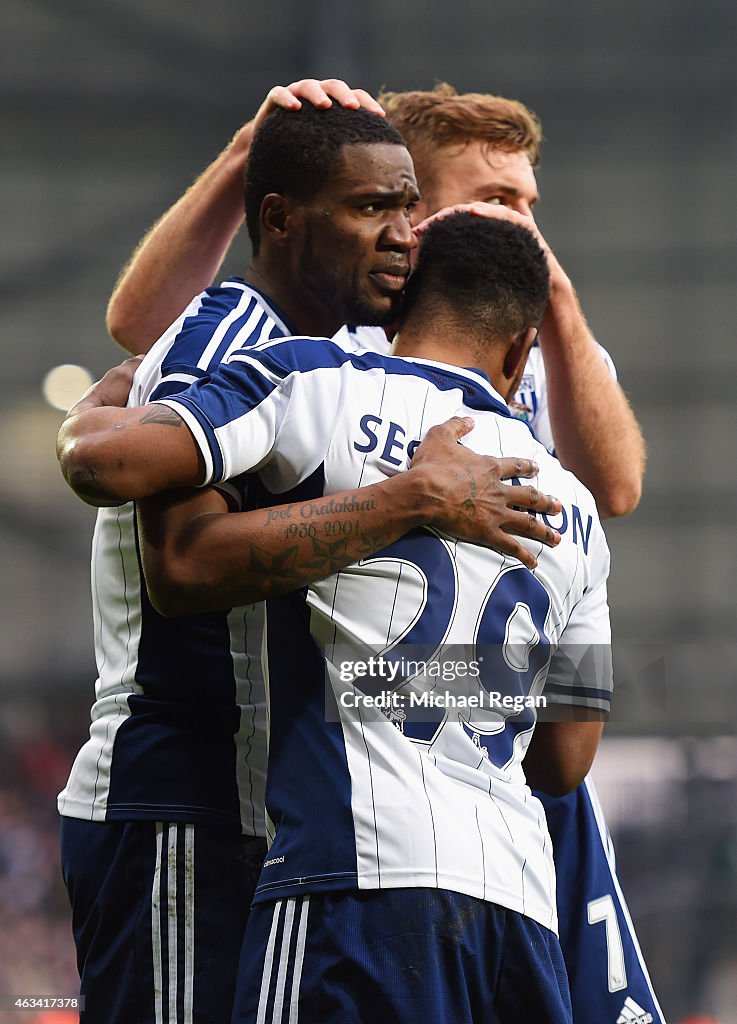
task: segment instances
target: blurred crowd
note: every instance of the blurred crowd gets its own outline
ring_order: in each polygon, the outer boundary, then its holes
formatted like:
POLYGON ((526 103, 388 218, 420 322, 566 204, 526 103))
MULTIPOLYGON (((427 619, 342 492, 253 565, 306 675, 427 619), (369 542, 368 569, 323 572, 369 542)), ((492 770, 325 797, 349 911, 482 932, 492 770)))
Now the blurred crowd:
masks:
POLYGON ((56 808, 56 794, 63 785, 78 744, 78 733, 85 711, 79 710, 75 729, 72 716, 50 716, 48 708, 33 701, 6 701, 0 721, 0 992, 5 1003, 0 1008, 0 1022, 31 1024, 61 1024, 78 1019, 76 1014, 49 1010, 39 1013, 11 1009, 13 998, 45 995, 67 997, 77 996, 79 983, 71 937, 69 904, 60 871, 58 845, 59 826, 56 808))

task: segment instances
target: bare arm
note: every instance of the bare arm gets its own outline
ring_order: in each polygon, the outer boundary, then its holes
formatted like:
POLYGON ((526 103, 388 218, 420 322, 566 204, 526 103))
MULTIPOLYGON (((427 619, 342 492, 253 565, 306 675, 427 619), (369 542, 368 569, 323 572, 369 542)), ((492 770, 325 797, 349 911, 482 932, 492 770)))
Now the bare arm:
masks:
MULTIPOLYGON (((61 427, 57 441, 57 455, 65 480, 81 499, 94 506, 112 506, 172 488, 198 485, 204 478, 204 468, 200 452, 182 418, 169 407, 154 403, 138 408, 121 408, 92 404, 94 393, 87 397, 71 410, 61 427)), ((94 387, 101 388, 104 379, 94 387)))
POLYGON ((591 767, 603 730, 604 722, 598 719, 601 714, 580 708, 580 721, 564 722, 538 722, 523 762, 525 775, 530 786, 554 796, 562 796, 576 788, 583 780, 591 767))
MULTIPOLYGON (((135 371, 143 357, 134 357, 109 370, 69 411, 57 437, 57 454, 65 480, 81 499, 94 506, 117 505, 168 490, 199 484, 205 479, 201 453, 183 419, 172 408, 157 403, 124 409, 135 371)), ((518 558, 531 569, 537 564, 534 556, 514 537, 524 537, 554 546, 561 536, 541 522, 532 513, 556 514, 561 503, 529 486, 503 484, 503 480, 535 476, 538 468, 531 460, 480 456, 456 442, 473 428, 473 419, 456 417, 429 430, 413 457, 414 482, 420 471, 432 480, 432 495, 424 525, 434 525, 447 532, 518 558)))
POLYGON ((530 488, 505 485, 500 479, 525 473, 533 467, 527 460, 491 460, 455 443, 470 429, 469 420, 454 418, 428 431, 408 470, 378 484, 315 499, 252 512, 228 513, 223 496, 213 489, 159 495, 139 503, 143 560, 151 601, 162 614, 181 615, 240 605, 282 594, 313 583, 373 553, 417 527, 431 526, 450 534, 517 554, 529 565, 536 563, 533 555, 505 530, 550 544, 558 543, 559 536, 539 521, 511 507, 521 498, 541 510, 559 507, 557 501, 530 488))
MULTIPOLYGON (((594 494, 601 519, 630 513, 639 504, 645 465, 645 447, 639 426, 621 387, 613 378, 587 325, 572 284, 542 236, 533 218, 502 206, 476 202, 453 207, 486 216, 510 220, 527 228, 534 234, 547 256, 551 286, 550 297, 540 329, 540 341, 546 369, 549 414, 557 455, 563 465, 577 475, 594 494)), ((428 218, 414 229, 420 236, 434 218, 447 215, 449 208, 428 218)))
POLYGON ((276 86, 269 93, 254 119, 240 128, 228 145, 187 191, 154 225, 139 244, 120 276, 108 304, 107 325, 113 339, 131 354, 145 353, 185 308, 193 297, 212 283, 244 219, 243 173, 253 134, 265 117, 278 106, 298 110, 302 99, 316 106, 330 106, 333 98, 347 108, 363 106, 384 117, 384 111, 367 92, 351 89, 343 81, 332 79, 321 82, 307 78, 286 87, 276 86))
POLYGON ((630 512, 639 504, 645 465, 645 448, 641 432, 633 412, 618 382, 613 379, 584 318, 573 286, 551 253, 551 295, 540 330, 540 341, 546 369, 550 421, 558 456, 562 464, 576 474, 594 494, 601 518, 621 516, 630 512))
POLYGON ((244 218, 242 174, 253 132, 253 121, 241 127, 226 148, 172 207, 157 221, 140 242, 118 279, 107 308, 107 328, 114 340, 131 354, 147 352, 164 331, 180 314, 195 295, 211 284, 244 218))

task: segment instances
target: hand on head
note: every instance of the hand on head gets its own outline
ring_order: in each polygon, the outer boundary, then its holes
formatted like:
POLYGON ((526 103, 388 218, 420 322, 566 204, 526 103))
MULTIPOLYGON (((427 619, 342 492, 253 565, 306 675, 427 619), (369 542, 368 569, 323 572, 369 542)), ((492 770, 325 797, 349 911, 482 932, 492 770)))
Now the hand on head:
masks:
POLYGON ((318 80, 312 79, 304 79, 285 86, 276 86, 271 89, 256 115, 255 128, 259 127, 265 118, 278 107, 290 110, 297 110, 301 108, 303 99, 318 108, 331 107, 334 99, 341 106, 351 109, 365 108, 382 117, 386 116, 383 108, 369 93, 362 89, 352 89, 344 81, 337 79, 318 80))
POLYGON ((534 219, 531 215, 522 214, 501 204, 495 204, 478 201, 467 203, 459 203, 442 209, 427 217, 411 229, 419 242, 432 223, 455 213, 462 212, 467 212, 480 217, 484 217, 512 222, 524 227, 531 232, 546 255, 551 273, 555 271, 558 267, 551 250, 541 233, 534 219))
POLYGON ((539 237, 539 232, 532 216, 522 214, 503 205, 476 201, 468 203, 459 203, 442 209, 429 216, 413 227, 414 233, 419 236, 426 232, 431 224, 452 214, 460 212, 466 212, 479 216, 507 220, 522 225, 539 237))

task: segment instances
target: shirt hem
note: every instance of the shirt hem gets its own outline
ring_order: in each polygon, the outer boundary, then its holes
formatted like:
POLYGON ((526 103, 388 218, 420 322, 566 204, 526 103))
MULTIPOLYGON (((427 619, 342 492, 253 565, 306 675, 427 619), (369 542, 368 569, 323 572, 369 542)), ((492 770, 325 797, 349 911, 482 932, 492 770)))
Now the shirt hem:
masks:
POLYGON ((238 830, 241 834, 265 839, 265 832, 259 832, 244 826, 239 817, 224 812, 220 813, 211 810, 169 805, 162 805, 143 807, 136 805, 125 805, 117 804, 111 807, 91 807, 85 804, 67 799, 62 807, 60 802, 58 809, 60 816, 90 821, 163 821, 187 824, 197 824, 222 826, 238 830))
POLYGON ((494 887, 481 885, 476 881, 450 878, 445 876, 440 879, 433 873, 382 872, 380 881, 378 875, 365 875, 347 874, 286 879, 282 881, 257 886, 253 901, 254 905, 311 893, 353 890, 379 890, 405 888, 428 888, 461 893, 521 914, 558 936, 558 923, 556 909, 547 904, 514 897, 506 890, 494 887))

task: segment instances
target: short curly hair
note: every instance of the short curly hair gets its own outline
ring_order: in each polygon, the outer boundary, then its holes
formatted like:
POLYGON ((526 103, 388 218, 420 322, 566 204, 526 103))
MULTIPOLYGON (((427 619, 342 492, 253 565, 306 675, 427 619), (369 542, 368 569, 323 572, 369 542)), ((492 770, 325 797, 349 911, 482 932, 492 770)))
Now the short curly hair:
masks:
POLYGON ((405 143, 397 128, 384 118, 363 108, 347 109, 335 103, 330 107, 318 109, 305 102, 300 110, 275 109, 266 119, 254 136, 246 163, 244 180, 246 220, 254 255, 258 254, 260 243, 260 212, 263 199, 268 193, 276 193, 306 201, 319 193, 336 169, 343 146, 350 144, 392 144, 405 147, 405 143))
POLYGON ((464 331, 482 344, 506 339, 540 323, 549 295, 549 273, 545 254, 533 234, 524 226, 505 220, 458 212, 439 219, 430 224, 422 240, 418 260, 407 285, 403 308, 403 320, 412 315, 415 325, 451 313, 452 319, 463 324, 464 331))
POLYGON ((459 94, 454 87, 442 81, 433 90, 400 92, 382 91, 377 98, 387 113, 388 119, 399 129, 414 159, 425 157, 440 146, 463 143, 471 139, 479 140, 507 152, 525 152, 533 168, 539 166, 542 129, 536 114, 520 101, 490 94, 474 93, 459 94))

